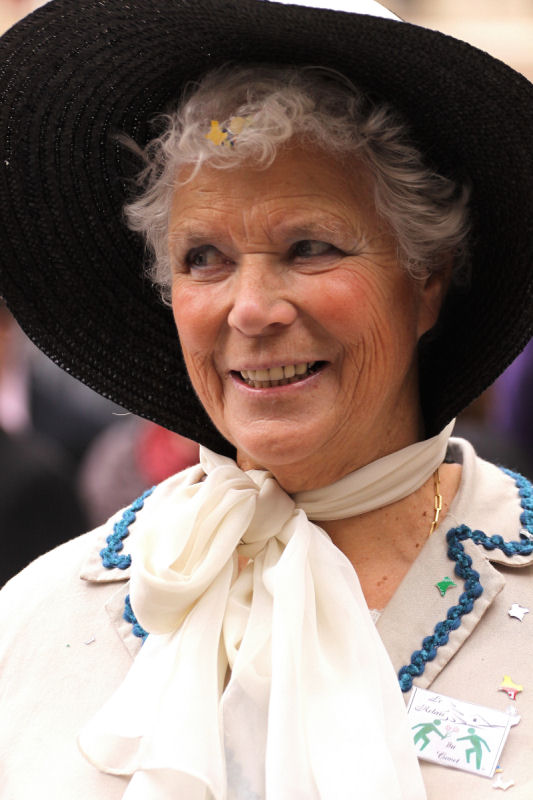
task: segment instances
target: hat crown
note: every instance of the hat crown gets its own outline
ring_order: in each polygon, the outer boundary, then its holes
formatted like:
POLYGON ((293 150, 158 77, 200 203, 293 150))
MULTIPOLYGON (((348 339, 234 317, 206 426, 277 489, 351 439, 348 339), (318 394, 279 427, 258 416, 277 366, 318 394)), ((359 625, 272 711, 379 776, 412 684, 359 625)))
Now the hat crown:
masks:
POLYGON ((380 3, 375 0, 269 0, 272 2, 276 2, 294 5, 300 5, 304 6, 351 13, 362 14, 401 21, 403 21, 391 11, 380 3))

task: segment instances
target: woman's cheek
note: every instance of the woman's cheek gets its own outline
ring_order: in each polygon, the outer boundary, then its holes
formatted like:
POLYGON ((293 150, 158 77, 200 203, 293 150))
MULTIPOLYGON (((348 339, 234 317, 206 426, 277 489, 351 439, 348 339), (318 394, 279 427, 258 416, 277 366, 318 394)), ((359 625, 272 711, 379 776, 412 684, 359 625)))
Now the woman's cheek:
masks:
POLYGON ((216 307, 211 298, 211 293, 208 286, 196 285, 182 279, 175 282, 172 291, 172 305, 174 319, 180 340, 184 348, 198 349, 209 346, 209 341, 212 336, 212 331, 215 320, 215 311, 216 307))
POLYGON ((213 422, 219 428, 223 414, 223 391, 222 382, 209 353, 204 351, 192 350, 186 347, 182 341, 182 351, 188 374, 194 389, 202 405, 213 422))
POLYGON ((373 324, 374 319, 380 312, 380 305, 376 296, 376 292, 364 277, 345 272, 338 271, 327 276, 314 287, 314 291, 308 295, 312 303, 310 313, 316 320, 321 321, 325 328, 334 333, 341 339, 347 338, 352 331, 358 337, 373 324))

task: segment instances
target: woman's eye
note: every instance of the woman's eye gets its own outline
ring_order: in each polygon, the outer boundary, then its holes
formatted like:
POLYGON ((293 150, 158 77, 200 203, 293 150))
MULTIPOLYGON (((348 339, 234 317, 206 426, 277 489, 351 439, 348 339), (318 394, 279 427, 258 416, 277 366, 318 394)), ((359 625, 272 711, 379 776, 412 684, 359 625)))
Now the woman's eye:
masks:
POLYGON ((190 269, 215 268, 224 266, 230 263, 230 259, 225 256, 215 247, 211 245, 205 245, 199 247, 193 248, 186 253, 185 260, 186 266, 190 269))
POLYGON ((309 258, 318 257, 326 255, 331 255, 340 251, 333 245, 327 242, 316 240, 302 240, 295 243, 291 249, 291 256, 297 258, 309 258))

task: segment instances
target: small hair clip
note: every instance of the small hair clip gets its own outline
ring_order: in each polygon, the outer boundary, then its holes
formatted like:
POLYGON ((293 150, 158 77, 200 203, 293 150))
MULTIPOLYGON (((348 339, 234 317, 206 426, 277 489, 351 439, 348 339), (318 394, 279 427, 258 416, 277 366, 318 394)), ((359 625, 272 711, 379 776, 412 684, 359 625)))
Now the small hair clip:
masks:
POLYGON ((252 116, 244 117, 237 116, 231 118, 228 124, 222 127, 217 120, 211 120, 210 131, 206 134, 206 138, 210 140, 215 146, 220 146, 233 147, 237 136, 247 127, 251 124, 252 116))

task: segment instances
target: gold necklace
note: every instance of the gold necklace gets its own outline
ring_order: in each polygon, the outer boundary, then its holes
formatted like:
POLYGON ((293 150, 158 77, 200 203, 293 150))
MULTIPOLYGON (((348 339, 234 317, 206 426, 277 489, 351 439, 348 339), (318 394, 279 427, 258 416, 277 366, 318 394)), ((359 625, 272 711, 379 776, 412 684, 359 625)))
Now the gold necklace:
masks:
POLYGON ((442 496, 440 492, 440 486, 439 469, 437 468, 433 475, 434 481, 434 516, 429 533, 428 538, 429 538, 436 528, 438 524, 440 513, 442 509, 442 505, 443 501, 442 496))

